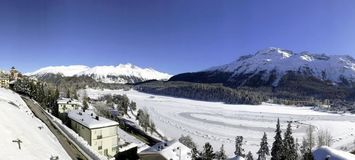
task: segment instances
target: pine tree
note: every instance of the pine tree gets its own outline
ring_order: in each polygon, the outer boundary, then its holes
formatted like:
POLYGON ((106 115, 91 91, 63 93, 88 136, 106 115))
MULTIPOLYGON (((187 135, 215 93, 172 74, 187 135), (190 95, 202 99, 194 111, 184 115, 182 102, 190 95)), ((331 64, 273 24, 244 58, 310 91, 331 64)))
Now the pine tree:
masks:
POLYGON ((192 139, 188 134, 187 136, 181 135, 182 136, 178 139, 179 141, 179 142, 192 149, 195 148, 196 148, 196 144, 195 144, 192 139))
POLYGON ((67 89, 66 98, 71 98, 70 93, 70 89, 67 89))
POLYGON ((215 156, 213 152, 213 148, 210 144, 210 143, 207 142, 207 144, 206 142, 203 148, 202 157, 203 160, 213 160, 214 156, 215 156))
POLYGON ((258 156, 258 160, 266 160, 266 156, 269 155, 270 155, 268 144, 267 140, 267 136, 265 132, 264 133, 264 134, 261 140, 260 147, 259 151, 256 153, 260 156, 258 156))
POLYGON ((314 159, 312 153, 311 149, 309 148, 308 147, 303 155, 303 160, 313 160, 314 159))
POLYGON ((59 90, 56 86, 56 88, 54 96, 56 100, 59 99, 60 93, 59 94, 59 90))
POLYGON ((243 136, 237 136, 235 140, 235 152, 234 152, 236 156, 240 156, 243 157, 245 156, 243 152, 244 152, 244 149, 242 148, 243 140, 243 136))
POLYGON ((192 160, 197 160, 201 159, 200 156, 200 154, 196 147, 193 147, 191 151, 191 156, 192 160))
POLYGON ((219 152, 217 152, 215 159, 220 160, 226 160, 227 158, 226 154, 225 153, 224 146, 222 143, 222 145, 219 152))
POLYGON ((83 106, 83 110, 87 110, 89 106, 88 107, 88 103, 86 99, 84 97, 83 106))
POLYGON ((296 160, 298 156, 297 153, 296 145, 293 138, 292 133, 291 122, 289 122, 285 133, 284 135, 283 144, 283 159, 286 160, 296 160))
POLYGON ((280 123, 279 119, 277 120, 276 131, 275 129, 276 134, 274 138, 276 140, 273 143, 271 154, 271 160, 282 160, 283 151, 282 147, 283 147, 281 134, 280 123))
POLYGON ((246 156, 246 160, 254 160, 253 157, 252 152, 251 154, 250 150, 246 156))

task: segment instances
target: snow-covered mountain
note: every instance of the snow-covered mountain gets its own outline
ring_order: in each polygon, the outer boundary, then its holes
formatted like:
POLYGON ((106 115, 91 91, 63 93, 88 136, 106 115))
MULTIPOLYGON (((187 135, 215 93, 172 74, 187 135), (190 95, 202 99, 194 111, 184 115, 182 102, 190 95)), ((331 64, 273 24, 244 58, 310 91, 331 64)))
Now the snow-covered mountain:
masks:
MULTIPOLYGON (((238 59, 228 64, 210 68, 201 72, 196 72, 204 77, 199 80, 206 79, 215 79, 218 83, 218 81, 231 83, 235 83, 239 86, 248 83, 250 80, 255 81, 256 79, 266 83, 269 83, 274 86, 277 86, 282 79, 289 73, 293 73, 298 76, 308 76, 324 81, 328 81, 334 83, 350 83, 355 82, 355 61, 352 57, 345 55, 334 55, 316 54, 307 52, 295 53, 291 51, 273 47, 261 50, 252 55, 242 56, 238 59), (217 78, 213 75, 217 75, 223 79, 217 78)), ((196 74, 190 73, 191 74, 179 75, 171 79, 176 80, 180 78, 185 79, 197 79, 196 74)))
POLYGON ((46 67, 30 73, 26 73, 26 75, 33 76, 41 77, 45 76, 49 74, 59 74, 66 77, 79 76, 88 76, 100 82, 107 83, 133 83, 156 79, 157 80, 165 80, 170 79, 171 75, 157 71, 151 68, 141 68, 137 66, 127 63, 129 64, 120 64, 116 66, 100 66, 90 67, 82 65, 58 66, 52 66, 46 67))

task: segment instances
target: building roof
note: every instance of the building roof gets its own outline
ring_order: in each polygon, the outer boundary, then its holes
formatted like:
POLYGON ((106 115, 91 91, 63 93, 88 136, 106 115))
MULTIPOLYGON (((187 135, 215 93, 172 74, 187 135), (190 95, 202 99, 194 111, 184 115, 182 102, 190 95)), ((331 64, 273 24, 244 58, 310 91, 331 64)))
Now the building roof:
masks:
POLYGON ((167 159, 178 160, 190 160, 191 158, 191 149, 187 147, 181 143, 176 140, 172 140, 172 141, 158 143, 151 147, 139 153, 141 155, 146 155, 159 154, 167 159))
POLYGON ((59 98, 57 101, 58 104, 75 104, 81 106, 82 106, 82 103, 79 101, 75 99, 71 98, 59 98))
POLYGON ((118 123, 114 121, 107 119, 106 118, 97 116, 92 110, 86 110, 85 112, 82 110, 73 110, 68 113, 68 117, 73 120, 89 128, 90 129, 100 128, 105 127, 118 125, 118 123))

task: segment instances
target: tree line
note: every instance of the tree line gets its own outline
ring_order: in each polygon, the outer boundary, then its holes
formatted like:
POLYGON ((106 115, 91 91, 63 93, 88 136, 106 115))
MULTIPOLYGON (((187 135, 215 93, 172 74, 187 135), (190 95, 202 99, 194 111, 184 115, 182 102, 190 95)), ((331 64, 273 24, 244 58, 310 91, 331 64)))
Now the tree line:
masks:
POLYGON ((11 88, 14 91, 20 94, 25 95, 31 98, 32 98, 39 103, 42 107, 46 108, 50 108, 52 110, 52 114, 56 116, 58 115, 58 110, 57 99, 59 98, 60 94, 58 88, 49 87, 46 83, 41 82, 32 80, 26 77, 19 79, 15 82, 11 88))
MULTIPOLYGON (((274 139, 271 150, 270 150, 267 138, 267 134, 264 132, 263 136, 262 136, 259 149, 256 153, 258 156, 254 159, 261 160, 266 160, 270 155, 272 160, 313 160, 312 149, 316 144, 320 147, 321 146, 330 146, 332 142, 332 137, 327 130, 318 130, 318 136, 315 135, 314 128, 313 126, 309 126, 304 137, 301 145, 298 144, 297 139, 294 138, 292 132, 292 123, 293 122, 289 121, 285 132, 282 138, 282 132, 280 126, 280 120, 278 119, 277 121, 274 139)), ((199 151, 196 144, 195 144, 190 136, 186 136, 182 135, 179 139, 180 142, 188 147, 192 149, 192 159, 195 160, 226 160, 227 158, 224 148, 223 144, 218 151, 214 152, 212 145, 208 142, 204 144, 202 151, 199 151)), ((248 160, 254 160, 252 152, 245 153, 243 146, 244 142, 243 140, 243 136, 236 136, 235 141, 235 149, 234 153, 236 157, 242 157, 248 160)))

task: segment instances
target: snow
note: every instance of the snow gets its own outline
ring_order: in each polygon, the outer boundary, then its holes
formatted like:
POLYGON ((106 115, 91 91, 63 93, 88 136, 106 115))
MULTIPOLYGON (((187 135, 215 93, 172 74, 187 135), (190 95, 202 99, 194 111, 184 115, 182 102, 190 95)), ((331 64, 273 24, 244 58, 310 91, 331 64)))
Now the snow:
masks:
POLYGON ((275 71, 277 77, 273 85, 277 85, 279 80, 289 71, 304 71, 304 73, 310 74, 322 80, 329 80, 338 83, 342 82, 342 77, 350 81, 355 82, 355 61, 352 57, 344 55, 332 55, 314 54, 307 52, 296 53, 278 48, 270 48, 259 51, 254 55, 250 55, 245 58, 246 56, 231 63, 224 65, 210 68, 205 71, 213 71, 232 72, 234 76, 241 74, 249 74, 258 73, 262 71, 267 71, 263 74, 263 78, 268 79, 271 72, 275 71))
POLYGON ((282 129, 286 129, 287 121, 292 120, 293 134, 298 141, 300 143, 309 125, 315 126, 317 131, 321 129, 325 129, 329 130, 334 139, 332 147, 339 149, 346 147, 350 150, 355 148, 352 144, 355 138, 355 115, 341 115, 315 111, 308 107, 301 107, 280 105, 264 103, 261 105, 233 105, 214 102, 208 102, 154 95, 143 93, 133 90, 126 91, 122 90, 104 90, 86 89, 87 95, 91 98, 96 98, 106 94, 126 94, 129 98, 137 103, 137 107, 142 109, 146 108, 157 127, 161 131, 170 139, 177 139, 182 135, 190 135, 202 150, 204 142, 210 142, 214 149, 218 149, 223 143, 229 157, 233 156, 235 136, 243 136, 246 141, 244 145, 246 152, 251 151, 256 157, 255 153, 259 148, 260 141, 263 135, 263 131, 267 133, 269 146, 271 149, 277 118, 280 118, 282 129))
POLYGON ((1 139, 0 148, 0 153, 1 159, 5 159, 9 160, 14 159, 26 159, 31 160, 46 159, 50 159, 51 156, 57 156, 61 159, 71 159, 64 149, 62 147, 57 139, 47 127, 44 123, 35 117, 25 103, 18 94, 6 89, 0 88, 0 135, 1 139), (21 150, 19 150, 17 143, 11 142, 18 139, 22 141, 21 146, 21 150))
POLYGON ((61 104, 72 104, 82 106, 84 105, 79 101, 75 99, 71 98, 64 98, 62 97, 56 101, 58 102, 56 103, 61 104))
POLYGON ((93 78, 98 81, 106 83, 127 83, 131 81, 127 81, 124 77, 132 78, 132 81, 136 78, 143 80, 142 81, 155 79, 160 80, 167 80, 172 76, 166 73, 159 72, 151 68, 141 68, 137 66, 127 63, 129 64, 120 64, 116 66, 100 66, 90 67, 82 65, 58 66, 52 66, 46 67, 30 73, 25 74, 30 76, 34 75, 41 76, 50 73, 57 74, 61 74, 65 76, 83 76, 81 75, 89 76, 93 78))
POLYGON ((49 73, 58 74, 62 74, 64 76, 72 76, 76 75, 76 74, 84 71, 89 69, 89 67, 88 66, 80 65, 72 65, 68 66, 51 66, 45 67, 33 72, 29 73, 25 73, 25 75, 44 75, 49 73))
POLYGON ((73 110, 68 113, 68 117, 73 120, 91 129, 104 127, 113 126, 118 126, 118 123, 114 121, 107 119, 103 117, 98 117, 98 121, 96 118, 97 115, 91 110, 85 110, 85 112, 82 111, 84 110, 73 110))
POLYGON ((232 158, 226 159, 229 160, 244 160, 246 159, 240 156, 237 156, 232 158))
MULTIPOLYGON (((105 77, 109 76, 107 75, 114 76, 119 76, 136 77, 141 78, 144 80, 149 80, 153 79, 162 80, 166 80, 170 78, 171 77, 170 75, 166 73, 162 73, 150 68, 141 68, 137 66, 135 66, 131 64, 121 64, 117 66, 97 66, 85 71, 79 73, 76 75, 95 75, 94 79, 102 79, 104 83, 116 83, 114 82, 118 80, 113 80, 105 77)), ((124 83, 126 81, 122 80, 123 84, 124 83)))
POLYGON ((155 154, 159 154, 158 153, 167 159, 178 160, 190 160, 191 158, 191 149, 182 144, 176 140, 172 140, 172 141, 158 143, 151 147, 139 153, 139 155, 145 155, 145 154, 149 155, 153 153, 155 154))
POLYGON ((355 155, 354 155, 350 153, 338 150, 333 149, 329 147, 323 146, 316 149, 312 152, 315 160, 325 160, 328 156, 330 159, 328 160, 355 160, 355 155))

